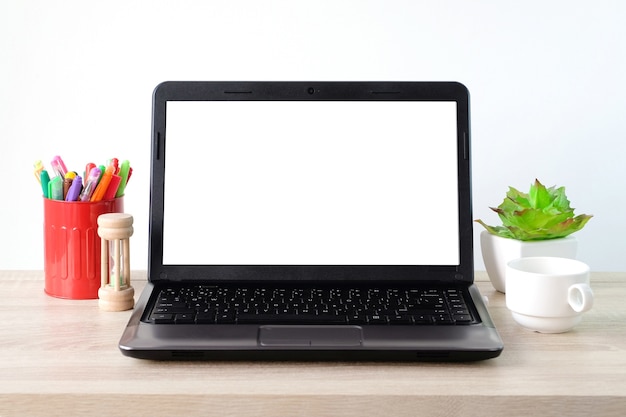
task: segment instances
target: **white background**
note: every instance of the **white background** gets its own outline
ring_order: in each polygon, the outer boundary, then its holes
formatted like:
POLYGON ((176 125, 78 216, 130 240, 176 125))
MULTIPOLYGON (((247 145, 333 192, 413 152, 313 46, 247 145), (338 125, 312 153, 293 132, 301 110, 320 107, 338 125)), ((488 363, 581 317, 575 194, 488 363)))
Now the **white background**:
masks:
MULTIPOLYGON (((564 185, 577 212, 595 215, 579 236, 579 258, 596 270, 626 271, 625 163, 626 57, 626 1, 538 1, 321 1, 209 1, 155 1, 117 0, 101 1, 7 0, 0 2, 0 168, 3 180, 0 209, 0 269, 42 269, 42 200, 31 167, 34 160, 61 154, 71 169, 80 169, 89 160, 100 162, 112 156, 130 159, 135 171, 127 189, 126 210, 135 216, 135 234, 132 240, 132 269, 146 269, 151 92, 163 80, 454 80, 463 82, 471 91, 473 158, 474 216, 496 224, 498 218, 486 208, 500 204, 509 184, 525 191, 536 176, 547 185, 564 185)), ((475 228, 477 269, 483 269, 477 237, 481 229, 475 228)))

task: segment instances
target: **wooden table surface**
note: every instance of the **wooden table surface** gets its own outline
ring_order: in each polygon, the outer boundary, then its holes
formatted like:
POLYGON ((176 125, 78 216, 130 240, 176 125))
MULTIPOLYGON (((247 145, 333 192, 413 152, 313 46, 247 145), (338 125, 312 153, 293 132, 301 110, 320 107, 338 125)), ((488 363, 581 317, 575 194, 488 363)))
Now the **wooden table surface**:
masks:
MULTIPOLYGON (((517 325, 506 308, 504 295, 496 292, 482 272, 477 274, 478 287, 490 300, 490 312, 505 344, 505 351, 496 359, 471 363, 375 363, 353 362, 326 363, 226 362, 156 362, 126 358, 118 351, 117 344, 131 311, 115 313, 99 311, 97 300, 62 300, 45 295, 42 271, 0 271, 0 416, 111 416, 118 415, 147 416, 428 416, 561 416, 578 415, 601 416, 626 416, 626 273, 593 273, 591 283, 596 298, 594 307, 572 332, 549 335, 530 332, 517 325)), ((145 286, 145 272, 134 272, 132 284, 138 294, 145 286)))

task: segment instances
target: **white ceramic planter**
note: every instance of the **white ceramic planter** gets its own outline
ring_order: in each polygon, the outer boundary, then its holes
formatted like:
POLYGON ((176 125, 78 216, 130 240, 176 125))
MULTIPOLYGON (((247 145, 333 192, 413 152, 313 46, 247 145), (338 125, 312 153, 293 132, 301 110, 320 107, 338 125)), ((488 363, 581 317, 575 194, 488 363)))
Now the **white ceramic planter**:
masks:
POLYGON ((484 230, 480 234, 481 251, 486 270, 494 288, 498 291, 504 293, 506 292, 506 266, 508 262, 514 259, 525 257, 534 257, 543 256, 567 258, 575 259, 577 251, 577 241, 575 237, 571 235, 564 238, 554 239, 539 241, 523 241, 495 236, 484 230))

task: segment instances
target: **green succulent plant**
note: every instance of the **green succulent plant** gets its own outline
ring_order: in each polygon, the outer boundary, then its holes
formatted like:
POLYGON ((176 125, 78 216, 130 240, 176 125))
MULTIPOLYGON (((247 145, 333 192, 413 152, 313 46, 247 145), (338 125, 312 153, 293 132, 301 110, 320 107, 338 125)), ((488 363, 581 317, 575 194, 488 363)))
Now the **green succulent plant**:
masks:
POLYGON ((582 214, 574 217, 574 209, 570 207, 570 203, 566 196, 564 187, 557 188, 553 187, 547 188, 537 180, 531 186, 528 194, 521 192, 510 186, 505 199, 497 208, 489 207, 500 216, 503 226, 489 226, 479 219, 475 221, 482 225, 493 235, 525 241, 534 240, 544 240, 564 237, 582 229, 593 215, 582 214))

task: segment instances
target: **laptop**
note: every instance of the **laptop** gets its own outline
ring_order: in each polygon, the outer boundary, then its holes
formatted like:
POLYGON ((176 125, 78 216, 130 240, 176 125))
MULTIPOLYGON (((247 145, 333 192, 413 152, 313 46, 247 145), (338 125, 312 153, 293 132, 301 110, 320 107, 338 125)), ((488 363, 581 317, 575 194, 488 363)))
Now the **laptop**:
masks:
POLYGON ((472 233, 469 104, 468 89, 456 82, 165 82, 155 87, 153 101, 148 282, 139 299, 118 345, 124 356, 146 359, 256 360, 469 361, 498 357, 504 346, 474 283, 472 233))

